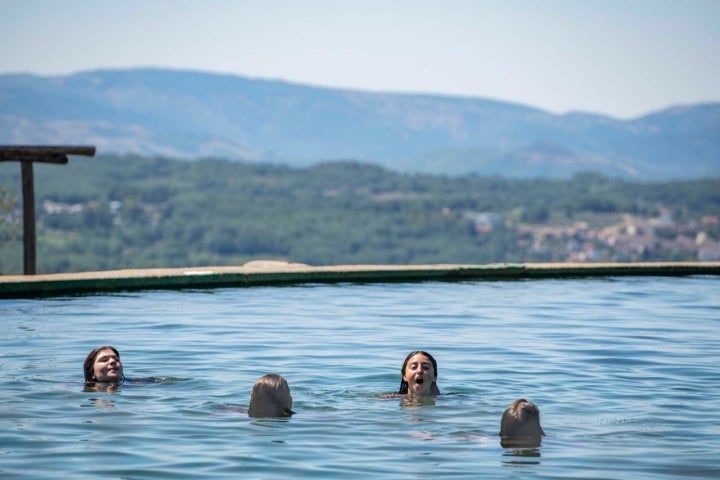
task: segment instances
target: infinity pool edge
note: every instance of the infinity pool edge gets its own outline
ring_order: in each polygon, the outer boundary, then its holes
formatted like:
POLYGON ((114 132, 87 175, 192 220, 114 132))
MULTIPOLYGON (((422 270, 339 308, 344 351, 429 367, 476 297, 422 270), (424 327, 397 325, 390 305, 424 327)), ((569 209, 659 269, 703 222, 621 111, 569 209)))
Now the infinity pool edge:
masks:
POLYGON ((395 283, 425 281, 454 281, 474 279, 507 280, 542 278, 568 278, 610 276, 665 276, 720 275, 720 262, 591 263, 552 263, 496 264, 368 265, 348 265, 316 266, 278 261, 254 261, 240 266, 224 266, 177 268, 135 269, 35 275, 0 275, 0 298, 26 297, 135 290, 266 286, 317 283, 395 283))

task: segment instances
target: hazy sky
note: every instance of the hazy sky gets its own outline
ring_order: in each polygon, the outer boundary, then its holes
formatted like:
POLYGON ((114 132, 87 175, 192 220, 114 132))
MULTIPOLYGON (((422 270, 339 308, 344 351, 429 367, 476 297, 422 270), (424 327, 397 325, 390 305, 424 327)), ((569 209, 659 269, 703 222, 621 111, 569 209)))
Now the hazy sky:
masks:
POLYGON ((481 97, 516 102, 558 113, 576 110, 629 118, 677 104, 720 101, 720 0, 225 0, 0 0, 0 73, 64 74, 93 69, 154 66, 228 73, 323 86, 394 92, 417 92, 481 97))

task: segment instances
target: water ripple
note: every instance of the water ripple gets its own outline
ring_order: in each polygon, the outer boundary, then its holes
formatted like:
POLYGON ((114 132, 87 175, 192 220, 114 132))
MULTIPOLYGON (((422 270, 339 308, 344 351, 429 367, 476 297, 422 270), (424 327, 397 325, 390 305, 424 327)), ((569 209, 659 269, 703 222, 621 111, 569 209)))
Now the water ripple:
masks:
POLYGON ((720 279, 705 276, 680 278, 619 278, 499 282, 313 285, 269 288, 165 291, 0 301, 0 476, 10 478, 297 478, 480 478, 718 478, 720 472, 720 353, 720 279), (399 398, 380 398, 380 394, 398 390, 400 365, 407 352, 417 349, 429 350, 438 360, 440 395, 433 404, 410 408, 399 398), (89 350, 102 343, 119 347, 129 377, 159 376, 163 383, 123 385, 117 393, 83 392, 82 361, 89 350), (546 436, 540 448, 503 450, 497 438, 503 408, 518 396, 539 404, 546 436), (249 419, 246 414, 251 386, 259 375, 277 371, 290 381, 297 415, 289 419, 249 419))

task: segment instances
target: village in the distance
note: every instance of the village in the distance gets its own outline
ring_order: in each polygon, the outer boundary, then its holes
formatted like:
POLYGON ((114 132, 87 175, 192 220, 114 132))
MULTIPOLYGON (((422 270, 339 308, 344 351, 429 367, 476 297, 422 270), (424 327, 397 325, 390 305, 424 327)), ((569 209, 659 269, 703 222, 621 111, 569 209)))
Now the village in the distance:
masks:
MULTIPOLYGON (((720 261, 720 242, 716 240, 720 225, 720 218, 716 215, 703 216, 700 220, 686 223, 676 221, 669 209, 663 209, 658 216, 646 218, 627 214, 615 215, 617 221, 603 226, 591 225, 585 221, 578 221, 568 225, 536 224, 521 223, 515 226, 514 230, 518 249, 525 252, 525 262, 630 262, 657 261, 720 261)), ((490 213, 467 212, 465 216, 473 221, 478 234, 487 234, 504 219, 502 215, 490 213)))

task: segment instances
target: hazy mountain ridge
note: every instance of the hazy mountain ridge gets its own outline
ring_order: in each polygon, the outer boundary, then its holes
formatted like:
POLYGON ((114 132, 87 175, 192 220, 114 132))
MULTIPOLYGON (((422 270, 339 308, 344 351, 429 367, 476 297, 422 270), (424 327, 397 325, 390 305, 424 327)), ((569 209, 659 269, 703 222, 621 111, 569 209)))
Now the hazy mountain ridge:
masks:
POLYGON ((229 75, 157 69, 95 70, 66 76, 0 75, 0 144, 43 144, 62 143, 95 144, 102 153, 135 153, 187 158, 217 157, 305 165, 323 160, 348 159, 374 162, 394 170, 449 174, 477 173, 483 175, 568 177, 577 172, 591 170, 613 176, 641 179, 693 178, 720 175, 720 103, 673 107, 630 120, 576 112, 559 116, 528 106, 480 98, 368 92, 315 87, 229 75))

